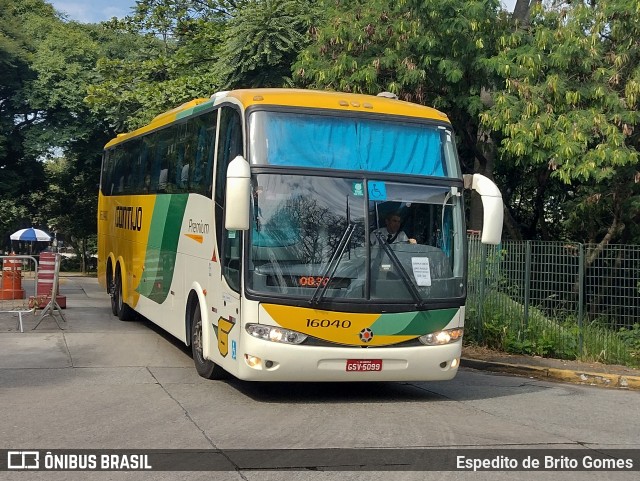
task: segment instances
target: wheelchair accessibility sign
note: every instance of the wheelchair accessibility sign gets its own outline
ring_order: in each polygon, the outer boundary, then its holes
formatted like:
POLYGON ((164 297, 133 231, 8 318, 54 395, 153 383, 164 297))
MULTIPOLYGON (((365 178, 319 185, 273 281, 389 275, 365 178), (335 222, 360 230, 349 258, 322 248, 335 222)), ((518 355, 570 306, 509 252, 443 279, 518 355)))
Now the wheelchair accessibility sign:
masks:
POLYGON ((368 185, 369 201, 387 201, 386 187, 385 182, 375 181, 368 181, 368 185))

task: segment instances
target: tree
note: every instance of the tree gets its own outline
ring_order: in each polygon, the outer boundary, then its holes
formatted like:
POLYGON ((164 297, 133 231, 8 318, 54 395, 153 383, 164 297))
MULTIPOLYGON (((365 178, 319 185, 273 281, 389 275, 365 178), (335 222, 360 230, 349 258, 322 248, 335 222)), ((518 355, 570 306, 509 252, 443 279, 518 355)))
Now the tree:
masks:
POLYGON ((94 191, 87 192, 87 185, 96 185, 98 180, 96 174, 100 169, 80 169, 78 160, 65 157, 51 159, 45 162, 45 171, 47 175, 48 187, 43 196, 42 202, 43 208, 40 214, 53 231, 64 235, 65 242, 71 245, 81 260, 81 271, 86 272, 88 264, 89 246, 95 244, 97 195, 94 191))
POLYGON ((117 39, 122 48, 98 58, 95 67, 98 78, 88 87, 87 104, 94 114, 105 119, 115 133, 132 130, 146 123, 158 113, 170 102, 175 106, 186 98, 184 81, 176 87, 176 82, 181 76, 175 73, 175 65, 172 61, 173 50, 169 53, 161 40, 152 36, 129 32, 130 27, 118 22, 111 22, 104 27, 117 39))
MULTIPOLYGON (((324 2, 327 23, 314 29, 315 41, 301 53, 295 66, 294 79, 300 85, 341 91, 374 94, 389 90, 401 99, 435 107, 445 112, 451 120, 458 136, 458 144, 464 172, 480 172, 492 179, 495 159, 495 146, 479 125, 479 114, 486 109, 487 92, 495 86, 495 79, 485 64, 496 52, 495 39, 499 33, 508 28, 507 18, 497 1, 436 0, 370 1, 359 0, 352 2, 324 2)), ((479 229, 482 217, 475 201, 472 205, 471 228, 479 229)))
MULTIPOLYGON (((525 175, 536 175, 545 180, 539 184, 537 192, 523 195, 522 202, 534 200, 544 207, 553 203, 559 185, 564 184, 568 207, 561 218, 569 237, 602 244, 628 238, 625 229, 640 218, 638 181, 640 177, 638 100, 640 96, 640 26, 637 21, 637 2, 625 0, 602 0, 597 2, 574 2, 559 9, 547 9, 540 5, 532 8, 529 25, 500 37, 501 52, 489 63, 505 80, 505 91, 494 92, 494 106, 482 115, 483 126, 503 136, 501 148, 505 164, 511 164, 525 175)), ((545 207, 535 221, 543 226, 547 219, 545 207)))
POLYGON ((319 8, 313 0, 288 0, 284 1, 264 0, 222 1, 182 0, 145 0, 137 2, 135 14, 121 22, 110 22, 108 26, 116 32, 133 34, 139 48, 137 55, 105 57, 98 62, 97 69, 102 79, 91 86, 88 100, 93 110, 108 119, 118 132, 134 129, 149 122, 155 115, 197 97, 207 97, 221 89, 254 86, 281 86, 288 83, 292 65, 298 52, 308 41, 308 31, 318 14, 319 8))
POLYGON ((11 25, 20 25, 20 29, 14 32, 4 30, 1 39, 8 38, 13 40, 0 43, 0 61, 7 65, 12 81, 3 84, 0 105, 0 122, 4 139, 0 139, 0 199, 6 207, 0 211, 0 234, 4 240, 12 230, 33 225, 46 228, 57 227, 68 237, 87 238, 95 233, 97 193, 102 147, 114 134, 100 116, 93 115, 84 101, 89 84, 97 81, 98 75, 94 68, 98 58, 119 52, 121 42, 118 37, 111 37, 104 27, 62 21, 50 6, 42 0, 0 0, 6 3, 0 13, 3 17, 0 28, 9 30, 11 25), (70 177, 64 182, 58 179, 58 183, 70 187, 66 195, 53 195, 47 184, 52 180, 50 173, 45 167, 47 159, 63 155, 70 167, 63 172, 70 177), (75 215, 75 222, 63 224, 54 221, 59 217, 75 215))
POLYGON ((50 19, 54 18, 53 8, 39 0, 27 0, 23 2, 12 0, 0 0, 0 68, 2 75, 0 88, 0 247, 8 248, 10 234, 21 227, 29 227, 35 210, 30 193, 40 191, 44 186, 44 174, 37 158, 37 150, 32 148, 28 139, 32 130, 41 128, 42 113, 28 101, 26 90, 29 84, 37 77, 37 72, 31 67, 31 60, 36 48, 36 41, 24 28, 24 23, 41 17, 50 19))
MULTIPOLYGON (((64 236, 82 256, 84 269, 87 241, 96 235, 97 187, 103 146, 114 133, 103 119, 91 112, 85 102, 88 86, 98 78, 93 67, 101 56, 121 42, 109 36, 102 27, 59 21, 57 25, 40 38, 33 56, 31 66, 38 75, 24 90, 31 105, 42 112, 42 129, 31 129, 28 139, 30 145, 39 152, 40 163, 45 167, 47 186, 40 194, 34 194, 34 198, 39 197, 38 208, 34 216, 40 220, 40 224, 64 236), (64 162, 46 161, 57 154, 63 156, 64 162), (65 167, 52 171, 51 166, 56 163, 65 167)), ((30 27, 39 27, 37 22, 30 27)))
POLYGON ((311 0, 251 0, 238 10, 227 26, 224 36, 224 44, 217 66, 223 88, 246 87, 280 87, 291 83, 290 77, 293 64, 300 50, 309 43, 309 29, 320 19, 320 10, 316 2, 311 0))
POLYGON ((87 100, 93 112, 107 119, 116 132, 130 131, 147 123, 156 115, 194 98, 208 96, 217 90, 220 84, 215 66, 218 60, 226 22, 243 2, 204 0, 144 0, 136 3, 135 13, 122 21, 110 21, 104 26, 123 41, 131 42, 134 48, 126 48, 101 58, 97 64, 97 71, 100 77, 89 89, 87 100))

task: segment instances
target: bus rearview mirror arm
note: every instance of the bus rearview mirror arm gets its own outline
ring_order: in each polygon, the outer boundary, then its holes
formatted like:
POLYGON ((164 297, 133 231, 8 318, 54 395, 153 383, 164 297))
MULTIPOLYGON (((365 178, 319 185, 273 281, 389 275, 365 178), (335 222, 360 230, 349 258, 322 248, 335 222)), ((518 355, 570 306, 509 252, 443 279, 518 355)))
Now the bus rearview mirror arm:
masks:
POLYGON ((250 225, 250 209, 251 189, 250 178, 251 176, 249 163, 241 156, 237 156, 230 162, 227 170, 225 210, 226 210, 225 221, 225 228, 228 230, 248 230, 250 225))
POLYGON ((504 209, 501 193, 495 184, 488 178, 480 174, 465 174, 463 177, 465 189, 470 189, 475 191, 480 195, 483 206, 483 224, 481 242, 485 244, 491 244, 496 245, 500 243, 502 233, 504 209))

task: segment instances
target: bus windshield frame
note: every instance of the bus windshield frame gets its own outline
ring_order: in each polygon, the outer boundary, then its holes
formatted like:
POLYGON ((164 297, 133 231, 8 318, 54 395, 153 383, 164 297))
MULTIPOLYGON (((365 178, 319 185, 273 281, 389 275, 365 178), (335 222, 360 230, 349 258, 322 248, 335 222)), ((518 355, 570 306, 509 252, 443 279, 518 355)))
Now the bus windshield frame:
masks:
MULTIPOLYGON (((257 123, 254 116, 268 111, 253 111, 248 122, 249 156, 252 166, 252 225, 246 238, 245 291, 248 299, 292 305, 332 308, 348 303, 350 308, 363 312, 383 309, 392 311, 419 310, 463 305, 465 298, 466 245, 461 182, 450 127, 445 128, 432 122, 401 122, 389 117, 364 120, 391 128, 397 141, 403 126, 410 124, 412 138, 417 126, 438 135, 442 173, 451 172, 456 176, 372 172, 362 169, 339 169, 334 166, 341 161, 334 157, 327 162, 327 155, 309 167, 320 143, 302 135, 292 150, 296 153, 279 158, 277 152, 286 152, 291 144, 266 152, 267 147, 283 141, 292 142, 296 137, 285 131, 280 138, 267 137, 264 117, 257 123), (410 235, 406 238, 397 238, 391 243, 377 242, 375 232, 385 228, 386 218, 393 215, 399 216, 402 230, 410 235)), ((311 118, 314 126, 326 123, 321 115, 295 112, 295 133, 312 131, 299 126, 301 121, 311 118)), ((364 119, 331 114, 330 122, 362 124, 364 119)), ((360 155, 360 166, 379 153, 380 141, 367 155, 360 155)), ((386 164, 398 167, 403 158, 386 156, 386 164)), ((425 166, 431 162, 418 159, 413 164, 425 166)), ((278 129, 281 133, 286 124, 279 121, 278 129)), ((370 169, 381 165, 369 162, 370 169)), ((415 150, 397 149, 403 153, 415 150)))

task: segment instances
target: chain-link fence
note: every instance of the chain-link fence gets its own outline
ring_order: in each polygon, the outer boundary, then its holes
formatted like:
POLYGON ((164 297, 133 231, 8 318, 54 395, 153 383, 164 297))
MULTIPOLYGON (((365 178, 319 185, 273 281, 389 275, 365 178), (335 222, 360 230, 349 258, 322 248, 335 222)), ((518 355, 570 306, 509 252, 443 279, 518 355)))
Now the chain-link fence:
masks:
POLYGON ((509 351, 572 359, 572 358, 638 364, 640 352, 640 246, 609 245, 604 248, 589 244, 533 241, 506 241, 498 246, 483 246, 475 235, 469 238, 469 268, 467 310, 467 336, 479 343, 509 351))

